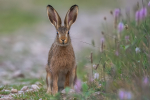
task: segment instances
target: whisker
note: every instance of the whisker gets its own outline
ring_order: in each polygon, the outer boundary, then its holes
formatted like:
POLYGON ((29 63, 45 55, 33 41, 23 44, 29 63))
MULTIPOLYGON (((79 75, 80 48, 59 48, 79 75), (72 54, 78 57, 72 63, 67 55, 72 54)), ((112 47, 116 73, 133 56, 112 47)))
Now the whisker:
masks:
POLYGON ((82 38, 77 38, 71 37, 72 40, 72 38, 76 39, 80 39, 82 38))
POLYGON ((114 38, 115 36, 116 35, 111 35, 111 33, 104 33, 105 36, 105 34, 108 35, 110 37, 114 38))
MULTIPOLYGON (((82 41, 76 40, 79 42, 87 44, 94 47, 99 49, 100 47, 92 45, 93 44, 82 41)), ((74 41, 74 40, 73 39, 73 41, 74 41)))

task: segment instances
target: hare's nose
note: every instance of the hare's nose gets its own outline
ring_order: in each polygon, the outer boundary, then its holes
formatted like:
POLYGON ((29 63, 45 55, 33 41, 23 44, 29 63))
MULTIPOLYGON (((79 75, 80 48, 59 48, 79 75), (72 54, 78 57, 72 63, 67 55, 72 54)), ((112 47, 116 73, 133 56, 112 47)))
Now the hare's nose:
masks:
POLYGON ((64 44, 65 39, 61 39, 63 44, 64 44))
POLYGON ((60 39, 64 42, 66 40, 64 39, 60 39))

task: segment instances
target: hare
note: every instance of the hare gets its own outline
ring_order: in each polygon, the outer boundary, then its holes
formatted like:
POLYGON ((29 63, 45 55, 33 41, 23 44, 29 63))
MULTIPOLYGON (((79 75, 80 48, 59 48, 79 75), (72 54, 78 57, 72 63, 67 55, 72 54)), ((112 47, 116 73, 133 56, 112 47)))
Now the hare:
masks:
POLYGON ((60 17, 54 8, 50 5, 47 6, 47 11, 48 17, 51 23, 55 26, 56 30, 57 31, 55 40, 50 49, 48 57, 48 62, 46 68, 47 76, 46 74, 47 92, 48 94, 52 94, 54 95, 60 90, 66 87, 71 87, 73 89, 76 78, 76 68, 77 68, 76 64, 74 51, 71 42, 71 40, 69 31, 72 24, 76 21, 78 13, 78 7, 77 5, 73 5, 69 10, 66 15, 64 22, 64 26, 61 26, 61 19, 60 17))

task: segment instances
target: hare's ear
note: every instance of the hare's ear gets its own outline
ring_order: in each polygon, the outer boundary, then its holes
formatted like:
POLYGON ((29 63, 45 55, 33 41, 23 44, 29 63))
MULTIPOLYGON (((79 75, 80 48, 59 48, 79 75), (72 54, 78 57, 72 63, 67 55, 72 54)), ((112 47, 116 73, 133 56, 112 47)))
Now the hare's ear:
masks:
POLYGON ((78 13, 78 6, 77 5, 73 5, 69 10, 66 15, 64 23, 66 27, 70 28, 71 26, 76 20, 78 13))
POLYGON ((51 22, 56 28, 56 29, 61 26, 61 19, 56 10, 50 5, 48 5, 47 8, 47 12, 49 19, 51 22))

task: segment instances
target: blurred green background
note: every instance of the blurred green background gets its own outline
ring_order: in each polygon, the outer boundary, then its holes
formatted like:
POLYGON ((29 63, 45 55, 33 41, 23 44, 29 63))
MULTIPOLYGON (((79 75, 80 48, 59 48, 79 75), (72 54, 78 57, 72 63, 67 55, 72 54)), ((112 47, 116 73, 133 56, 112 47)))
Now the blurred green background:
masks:
POLYGON ((45 66, 47 62, 47 58, 50 47, 54 40, 56 31, 54 27, 50 23, 47 17, 46 6, 49 4, 53 6, 59 14, 63 20, 68 10, 72 5, 77 4, 79 7, 79 12, 77 20, 71 27, 71 33, 72 43, 75 51, 77 62, 79 65, 78 71, 78 75, 82 77, 83 73, 81 73, 84 65, 85 67, 85 62, 81 62, 81 60, 86 58, 86 54, 91 52, 91 49, 95 50, 99 50, 99 48, 93 48, 91 45, 91 41, 94 40, 97 47, 99 47, 100 43, 101 34, 102 28, 106 25, 102 23, 107 23, 108 26, 113 23, 113 16, 109 13, 116 8, 121 8, 128 7, 131 5, 135 4, 137 0, 79 0, 23 0, 1 0, 0 3, 0 61, 0 83, 3 84, 11 83, 11 81, 16 81, 11 78, 17 74, 15 73, 20 73, 24 74, 25 78, 38 78, 43 77, 45 80, 45 66), (104 21, 104 17, 107 17, 107 22, 104 21))
POLYGON ((96 12, 100 10, 100 9, 104 9, 110 7, 115 7, 117 3, 120 3, 120 0, 111 0, 111 3, 110 0, 93 0, 95 1, 89 0, 61 0, 63 1, 57 0, 25 0, 27 1, 21 0, 1 0, 0 5, 0 13, 1 11, 0 18, 0 33, 11 33, 11 32, 23 27, 30 27, 36 24, 40 24, 40 22, 47 22, 46 11, 46 6, 49 4, 51 4, 55 9, 59 11, 60 14, 62 14, 66 13, 70 6, 74 4, 78 4, 81 12, 85 11, 86 12, 96 12))

